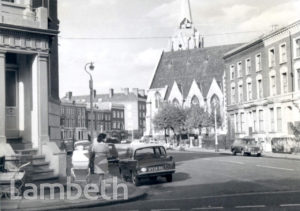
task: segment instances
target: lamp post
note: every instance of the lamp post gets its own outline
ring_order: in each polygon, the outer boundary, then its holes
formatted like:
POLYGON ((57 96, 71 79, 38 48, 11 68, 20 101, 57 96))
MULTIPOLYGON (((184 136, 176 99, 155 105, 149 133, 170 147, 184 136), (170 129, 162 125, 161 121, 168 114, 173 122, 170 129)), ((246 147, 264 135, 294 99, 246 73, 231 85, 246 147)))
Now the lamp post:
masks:
POLYGON ((91 119, 91 132, 90 130, 91 136, 90 134, 91 138, 91 142, 93 142, 94 136, 94 123, 93 106, 93 101, 94 95, 93 82, 92 73, 91 75, 90 71, 93 71, 95 67, 94 66, 93 62, 90 62, 85 65, 85 69, 86 73, 90 76, 89 84, 90 94, 90 105, 91 113, 90 111, 91 119), (88 66, 89 70, 87 68, 88 66))
POLYGON ((217 101, 218 100, 214 99, 214 118, 215 134, 215 151, 217 152, 219 151, 218 147, 218 143, 217 130, 217 101))
POLYGON ((152 138, 153 135, 152 132, 153 134, 152 129, 152 102, 150 101, 148 102, 146 102, 147 105, 148 103, 150 108, 149 111, 150 112, 149 119, 150 129, 149 134, 150 132, 149 136, 150 134, 152 138))

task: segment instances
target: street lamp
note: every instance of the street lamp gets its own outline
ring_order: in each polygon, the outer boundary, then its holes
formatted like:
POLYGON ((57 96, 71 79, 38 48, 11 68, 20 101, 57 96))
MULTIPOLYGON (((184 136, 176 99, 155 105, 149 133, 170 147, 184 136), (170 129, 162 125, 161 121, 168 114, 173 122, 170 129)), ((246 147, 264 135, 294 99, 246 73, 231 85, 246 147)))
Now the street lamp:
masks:
POLYGON ((91 116, 91 142, 93 142, 94 136, 93 132, 94 128, 94 123, 93 106, 93 101, 94 95, 93 82, 92 73, 91 75, 90 71, 93 71, 95 67, 93 63, 94 62, 90 62, 85 65, 85 69, 86 73, 90 76, 89 84, 90 94, 90 104, 91 114, 90 112, 91 116), (88 66, 88 70, 87 68, 88 66))
POLYGON ((215 97, 213 101, 214 107, 214 118, 215 134, 215 151, 217 152, 219 151, 218 147, 218 143, 217 130, 217 105, 218 103, 215 97))

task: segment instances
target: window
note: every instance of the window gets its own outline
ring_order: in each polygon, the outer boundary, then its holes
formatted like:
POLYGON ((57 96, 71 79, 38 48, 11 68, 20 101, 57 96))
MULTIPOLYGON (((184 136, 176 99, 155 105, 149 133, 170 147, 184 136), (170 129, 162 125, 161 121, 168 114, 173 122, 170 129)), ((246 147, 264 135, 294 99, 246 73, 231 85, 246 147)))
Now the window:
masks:
POLYGON ((274 108, 270 108, 270 131, 273 132, 275 131, 275 127, 274 116, 274 108))
POLYGON ((259 110, 259 130, 261 133, 264 129, 263 124, 264 124, 263 115, 263 110, 259 110))
POLYGON ((282 132, 282 114, 281 109, 279 106, 277 109, 277 130, 278 132, 282 132))
POLYGON ((275 75, 274 75, 270 77, 270 82, 271 90, 270 88, 271 93, 271 97, 272 96, 276 95, 276 79, 275 75))
POLYGON ((231 65, 230 68, 230 80, 234 80, 235 76, 235 69, 234 65, 231 65))
POLYGON ((231 89, 231 104, 234 104, 235 102, 235 86, 232 86, 231 89))
POLYGON ((247 75, 251 73, 251 59, 249 58, 250 59, 246 59, 246 73, 247 75))
POLYGON ((155 108, 159 108, 161 100, 161 96, 159 92, 156 92, 155 97, 155 108))
POLYGON ((243 86, 241 83, 238 88, 238 99, 239 97, 238 101, 240 104, 243 100, 243 86))
POLYGON ((191 106, 199 106, 199 101, 198 97, 194 96, 193 95, 191 102, 191 106))
POLYGON ((295 39, 295 43, 294 43, 295 45, 294 50, 295 48, 294 52, 295 50, 295 57, 298 58, 300 57, 300 38, 296 38, 298 39, 295 39))
POLYGON ((175 97, 172 102, 175 106, 179 106, 181 104, 179 102, 175 97))
POLYGON ((286 44, 281 44, 280 49, 280 63, 285 63, 287 60, 286 48, 286 44))
POLYGON ((252 111, 253 119, 253 131, 257 131, 257 121, 256 110, 254 110, 252 111))
POLYGON ((263 90, 262 79, 259 79, 257 82, 258 96, 258 98, 263 98, 263 90))
POLYGON ((239 122, 240 120, 239 119, 239 115, 240 114, 236 113, 236 131, 238 134, 240 130, 239 126, 239 122))
POLYGON ((300 90, 300 69, 297 69, 297 80, 298 90, 300 90))
POLYGON ((257 54, 259 55, 256 55, 255 61, 256 67, 256 71, 260 71, 261 69, 261 54, 257 54))
POLYGON ((285 72, 286 73, 282 73, 282 93, 287 93, 288 91, 288 84, 287 77, 287 73, 285 72))
POLYGON ((237 65, 237 71, 238 77, 242 77, 242 62, 239 62, 237 65))
POLYGON ((252 84, 253 83, 249 82, 247 84, 247 100, 252 100, 252 84))
POLYGON ((270 49, 269 52, 269 67, 274 67, 275 65, 275 49, 273 48, 274 49, 270 49))
POLYGON ((241 132, 244 133, 246 132, 245 123, 245 117, 244 113, 242 113, 240 114, 241 126, 241 132))

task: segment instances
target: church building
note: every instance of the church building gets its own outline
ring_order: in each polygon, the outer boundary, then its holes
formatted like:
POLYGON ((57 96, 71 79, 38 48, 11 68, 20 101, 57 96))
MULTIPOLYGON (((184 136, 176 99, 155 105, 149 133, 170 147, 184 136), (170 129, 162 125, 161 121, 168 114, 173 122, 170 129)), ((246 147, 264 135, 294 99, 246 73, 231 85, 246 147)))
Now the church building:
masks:
POLYGON ((226 134, 226 129, 225 100, 223 83, 225 66, 222 55, 239 45, 229 45, 208 47, 204 47, 204 39, 194 26, 191 11, 191 5, 189 0, 182 0, 182 12, 177 31, 170 41, 170 48, 162 53, 153 77, 148 91, 147 106, 146 131, 144 135, 156 135, 161 133, 161 131, 155 131, 153 126, 152 121, 160 106, 160 102, 167 101, 181 106, 188 107, 192 105, 198 105, 211 113, 215 105, 217 106, 217 111, 220 115, 222 119, 222 126, 218 128, 218 133, 226 134))

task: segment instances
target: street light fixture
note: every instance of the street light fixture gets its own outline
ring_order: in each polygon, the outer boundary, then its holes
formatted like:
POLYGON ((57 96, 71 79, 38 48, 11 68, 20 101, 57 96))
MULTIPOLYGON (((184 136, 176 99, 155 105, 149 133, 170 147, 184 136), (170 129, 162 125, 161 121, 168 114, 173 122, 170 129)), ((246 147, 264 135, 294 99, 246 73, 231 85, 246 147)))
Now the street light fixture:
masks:
POLYGON ((91 132, 90 130, 91 136, 91 140, 93 143, 94 135, 94 123, 93 106, 94 97, 93 80, 92 75, 90 71, 93 71, 95 67, 93 63, 94 62, 90 62, 85 65, 85 69, 86 73, 90 76, 89 84, 90 94, 90 104, 91 114, 90 112, 91 116, 91 132))

